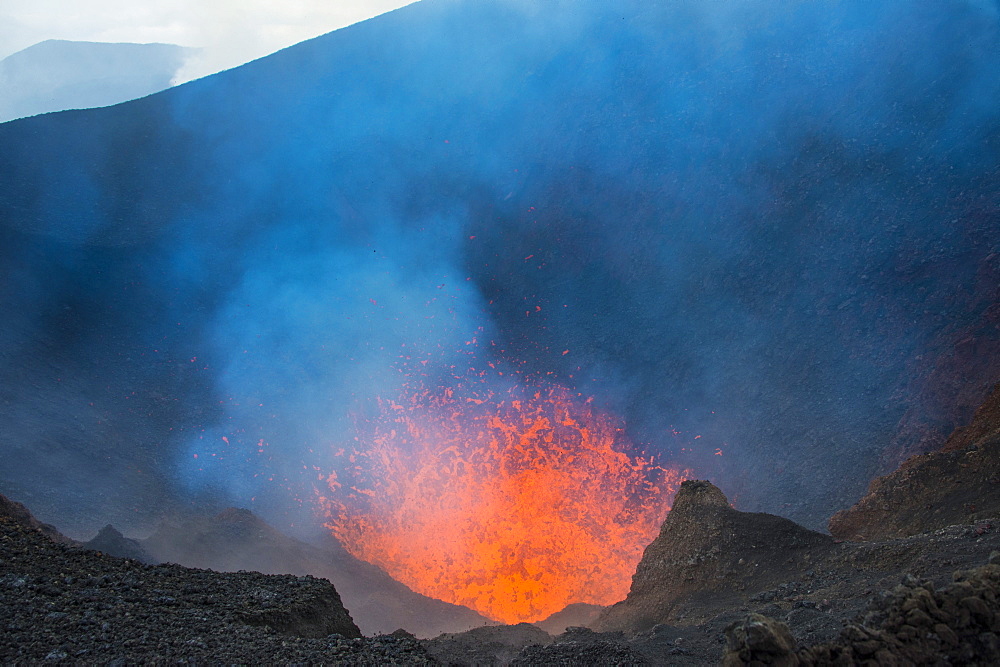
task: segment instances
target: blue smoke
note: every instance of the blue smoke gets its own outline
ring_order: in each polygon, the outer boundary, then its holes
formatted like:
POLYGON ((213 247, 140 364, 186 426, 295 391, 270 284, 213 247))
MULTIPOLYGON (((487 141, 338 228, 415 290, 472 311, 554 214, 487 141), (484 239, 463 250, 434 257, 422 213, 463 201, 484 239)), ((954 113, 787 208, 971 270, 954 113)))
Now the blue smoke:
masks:
POLYGON ((522 382, 557 382, 586 394, 624 418, 633 441, 722 485, 743 508, 779 512, 815 526, 862 493, 911 398, 903 390, 922 364, 945 350, 949 334, 977 322, 996 295, 1000 216, 1000 26, 995 2, 884 3, 856 2, 469 2, 429 0, 297 46, 255 63, 117 108, 33 118, 0 126, 0 208, 4 307, 14 315, 0 342, 9 432, 0 444, 20 457, 3 481, 39 498, 54 468, 76 470, 65 483, 80 498, 99 487, 118 507, 135 507, 151 496, 249 504, 277 516, 303 497, 373 397, 396 394, 415 367, 432 383, 453 381, 500 362, 522 382), (39 421, 36 406, 89 404, 39 421), (72 389, 55 385, 56 375, 72 378, 72 389))

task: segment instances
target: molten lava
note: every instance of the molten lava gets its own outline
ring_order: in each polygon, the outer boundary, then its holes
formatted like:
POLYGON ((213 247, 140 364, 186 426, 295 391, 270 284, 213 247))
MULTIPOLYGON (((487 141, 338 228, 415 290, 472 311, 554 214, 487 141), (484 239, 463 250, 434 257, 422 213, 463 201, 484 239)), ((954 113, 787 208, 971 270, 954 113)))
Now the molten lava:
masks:
POLYGON ((382 416, 364 425, 358 439, 369 446, 344 454, 349 464, 326 479, 331 494, 320 497, 333 533, 354 556, 383 567, 393 577, 425 595, 470 607, 493 619, 509 623, 540 620, 576 601, 605 605, 624 599, 644 547, 655 537, 683 473, 654 466, 651 460, 625 453, 631 448, 612 419, 565 389, 514 391, 502 397, 486 394, 458 396, 451 390, 417 393, 400 402, 381 402, 382 416))

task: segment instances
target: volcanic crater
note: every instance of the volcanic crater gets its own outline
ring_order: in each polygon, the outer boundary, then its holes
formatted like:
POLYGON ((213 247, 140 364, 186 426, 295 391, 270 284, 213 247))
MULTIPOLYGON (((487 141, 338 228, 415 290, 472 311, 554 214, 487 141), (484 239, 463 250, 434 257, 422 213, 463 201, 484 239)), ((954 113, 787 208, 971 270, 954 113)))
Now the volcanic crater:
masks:
POLYGON ((1000 467, 1000 198, 1000 15, 995 0, 818 3, 807 0, 424 0, 235 68, 112 107, 43 114, 0 124, 0 492, 30 507, 0 498, 0 662, 156 662, 410 664, 661 664, 996 663, 998 656, 997 565, 1000 467))
POLYGON ((1000 388, 998 384, 968 427, 957 430, 943 450, 911 458, 898 471, 873 481, 867 497, 830 521, 834 536, 815 532, 775 515, 737 511, 719 488, 707 481, 683 481, 659 534, 645 550, 626 599, 605 608, 572 608, 540 624, 499 625, 448 611, 451 607, 415 594, 347 555, 285 537, 244 509, 165 525, 146 540, 127 539, 109 525, 88 543, 79 544, 34 519, 23 505, 0 497, 0 588, 4 612, 0 658, 11 662, 176 661, 320 662, 343 664, 619 664, 830 664, 834 663, 991 664, 1000 658, 1000 516, 995 511, 997 472, 1000 468, 1000 388), (424 640, 405 629, 362 634, 332 583, 303 573, 328 575, 371 622, 376 616, 410 625, 424 640), (483 624, 467 631, 435 634, 433 617, 439 625, 483 624), (177 560, 213 570, 151 564, 161 560, 177 560), (299 571, 301 576, 249 573, 249 569, 299 571), (939 512, 909 512, 915 504, 939 508, 939 512), (381 596, 383 604, 362 601, 381 596))

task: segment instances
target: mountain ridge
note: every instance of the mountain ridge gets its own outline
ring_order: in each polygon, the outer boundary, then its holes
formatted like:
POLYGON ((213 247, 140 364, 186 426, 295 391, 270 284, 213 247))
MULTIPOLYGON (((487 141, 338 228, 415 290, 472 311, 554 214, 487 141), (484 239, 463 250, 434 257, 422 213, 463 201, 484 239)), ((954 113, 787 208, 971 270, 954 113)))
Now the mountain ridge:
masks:
POLYGON ((174 76, 186 60, 197 53, 197 49, 162 43, 114 43, 49 39, 26 48, 0 60, 0 84, 5 92, 0 102, 0 122, 71 109, 105 107, 147 96, 170 87, 174 76))

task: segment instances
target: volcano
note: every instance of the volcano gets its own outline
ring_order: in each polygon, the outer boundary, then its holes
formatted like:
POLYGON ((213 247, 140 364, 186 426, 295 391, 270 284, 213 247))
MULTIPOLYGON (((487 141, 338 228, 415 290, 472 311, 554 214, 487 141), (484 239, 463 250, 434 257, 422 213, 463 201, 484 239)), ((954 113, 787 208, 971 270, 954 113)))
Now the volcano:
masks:
POLYGON ((521 607, 479 606, 501 620, 538 619, 566 604, 606 604, 620 594, 683 477, 710 479, 740 511, 778 514, 819 532, 832 514, 860 500, 870 480, 911 455, 931 451, 982 402, 1000 374, 1000 109, 1000 20, 995 2, 817 4, 806 2, 425 0, 240 67, 116 107, 57 113, 0 124, 0 414, 0 486, 71 536, 91 535, 109 521, 129 535, 149 534, 168 511, 212 514, 237 505, 302 538, 333 532, 346 549, 413 583, 467 568, 422 570, 428 560, 399 552, 417 544, 439 564, 460 562, 477 544, 497 569, 447 586, 458 602, 491 597, 501 573, 521 607), (587 599, 580 586, 540 607, 545 571, 521 548, 555 536, 592 566, 604 559, 623 574, 607 594, 587 599), (525 422, 513 403, 557 394, 575 408, 525 422), (470 496, 464 517, 514 517, 446 533, 436 527, 470 496), (501 511, 514 489, 543 502, 530 512, 501 511), (457 438, 453 451, 412 436, 432 429, 457 438), (589 439, 575 426, 584 410, 608 437, 589 439), (424 396, 445 397, 432 412, 406 412, 424 396), (455 471, 490 472, 482 485, 455 471))

